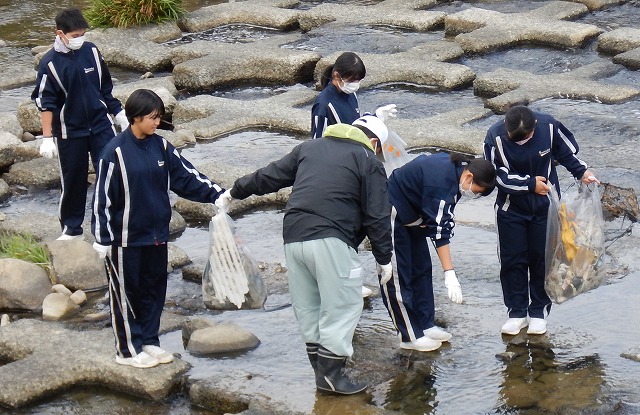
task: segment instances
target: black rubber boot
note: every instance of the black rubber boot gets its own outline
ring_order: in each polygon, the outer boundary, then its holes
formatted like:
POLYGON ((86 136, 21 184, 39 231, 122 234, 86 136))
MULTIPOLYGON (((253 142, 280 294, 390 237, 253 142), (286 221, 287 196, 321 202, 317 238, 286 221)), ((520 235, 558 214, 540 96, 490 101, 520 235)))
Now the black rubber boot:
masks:
POLYGON ((321 346, 318 348, 317 360, 316 385, 318 390, 339 394, 348 395, 355 394, 363 391, 367 388, 366 384, 352 381, 345 375, 343 370, 346 362, 347 357, 343 356, 338 356, 321 346))
POLYGON ((319 344, 313 343, 306 343, 306 349, 308 357, 315 374, 317 375, 317 370, 318 352, 319 344))

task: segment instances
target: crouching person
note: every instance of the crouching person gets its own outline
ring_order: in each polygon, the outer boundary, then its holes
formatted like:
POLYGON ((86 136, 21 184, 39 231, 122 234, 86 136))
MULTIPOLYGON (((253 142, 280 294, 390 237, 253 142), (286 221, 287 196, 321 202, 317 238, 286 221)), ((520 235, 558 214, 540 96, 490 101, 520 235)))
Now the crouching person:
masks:
POLYGON ((389 132, 381 120, 373 116, 364 116, 350 124, 337 124, 327 127, 322 138, 303 142, 281 159, 235 181, 233 187, 222 195, 216 203, 222 210, 231 199, 243 199, 253 194, 262 195, 287 187, 294 186, 286 207, 283 225, 284 249, 287 263, 290 294, 295 314, 307 348, 308 356, 316 374, 316 385, 318 390, 347 395, 362 392, 368 385, 350 380, 343 371, 347 358, 353 354, 352 339, 363 307, 362 290, 362 269, 355 251, 366 235, 371 242, 373 254, 383 274, 391 274, 391 257, 392 251, 390 211, 385 170, 378 156, 389 132))
POLYGON ((111 315, 116 347, 116 363, 144 369, 173 361, 173 355, 160 348, 159 335, 160 318, 164 306, 167 286, 167 245, 171 215, 169 190, 189 200, 213 203, 224 190, 199 172, 165 139, 155 133, 165 110, 162 100, 152 90, 140 89, 132 92, 125 105, 125 113, 131 125, 107 144, 100 156, 93 205, 92 230, 96 240, 94 248, 102 258, 107 258, 111 315))

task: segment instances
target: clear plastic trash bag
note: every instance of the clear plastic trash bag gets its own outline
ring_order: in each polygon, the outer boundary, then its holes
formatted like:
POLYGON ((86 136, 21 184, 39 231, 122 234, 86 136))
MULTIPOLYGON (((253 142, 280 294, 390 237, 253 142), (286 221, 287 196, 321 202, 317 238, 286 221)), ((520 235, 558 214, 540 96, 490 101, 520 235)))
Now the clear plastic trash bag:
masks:
POLYGON ((226 212, 220 212, 211 219, 209 228, 210 242, 208 253, 208 260, 203 273, 202 284, 203 297, 205 304, 208 308, 221 309, 229 309, 231 304, 238 308, 261 308, 266 300, 266 291, 257 262, 250 253, 246 244, 236 233, 233 219, 226 212))
POLYGON ((383 146, 384 162, 383 162, 386 172, 388 178, 394 170, 402 166, 417 156, 407 152, 406 148, 406 144, 393 130, 388 130, 388 137, 383 146))
POLYGON ((605 273, 600 269, 602 264, 602 256, 604 252, 604 226, 600 190, 597 184, 586 184, 579 182, 578 186, 566 194, 561 202, 556 191, 553 187, 548 194, 550 202, 547 226, 547 233, 545 267, 546 276, 545 281, 545 289, 551 300, 559 304, 582 293, 586 292, 601 285, 605 278, 605 273))

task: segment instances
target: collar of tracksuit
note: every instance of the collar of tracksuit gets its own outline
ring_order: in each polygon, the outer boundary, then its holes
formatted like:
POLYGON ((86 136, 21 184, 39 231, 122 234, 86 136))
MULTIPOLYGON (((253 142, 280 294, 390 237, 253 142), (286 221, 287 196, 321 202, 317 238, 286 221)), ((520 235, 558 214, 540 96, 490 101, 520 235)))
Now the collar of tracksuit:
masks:
POLYGON ((348 124, 343 124, 339 123, 327 127, 324 132, 323 136, 327 137, 353 140, 364 145, 371 150, 374 151, 373 147, 370 140, 362 130, 358 128, 348 124))

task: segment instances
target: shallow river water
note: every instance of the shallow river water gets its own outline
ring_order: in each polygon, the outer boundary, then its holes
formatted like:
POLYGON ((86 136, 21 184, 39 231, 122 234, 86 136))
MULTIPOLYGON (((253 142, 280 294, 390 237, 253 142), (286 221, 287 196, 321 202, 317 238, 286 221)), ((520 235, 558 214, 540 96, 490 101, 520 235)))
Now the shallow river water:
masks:
MULTIPOLYGON (((487 199, 458 205, 456 235, 452 243, 453 260, 459 273, 465 299, 462 305, 449 303, 439 273, 434 273, 438 322, 454 334, 453 340, 438 352, 419 357, 392 352, 393 361, 407 365, 406 371, 373 387, 366 399, 370 404, 404 414, 640 414, 640 364, 620 355, 640 347, 640 261, 631 254, 624 258, 632 271, 623 273, 616 262, 609 283, 552 308, 548 335, 501 337, 498 330, 506 317, 499 284, 492 202, 487 199)), ((317 414, 364 414, 363 398, 338 399, 316 394, 287 294, 270 296, 265 311, 235 311, 215 315, 215 320, 235 322, 253 332, 263 343, 255 350, 242 356, 242 369, 235 358, 214 359, 192 356, 183 349, 179 331, 161 336, 162 347, 178 352, 193 365, 188 377, 198 380, 219 372, 232 379, 236 371, 261 373, 270 366, 270 379, 287 379, 288 390, 279 389, 280 382, 264 380, 262 393, 277 401, 287 402, 294 410, 317 414)), ((601 180, 640 191, 640 169, 637 162, 637 147, 640 134, 640 99, 613 106, 566 99, 547 99, 532 104, 532 108, 553 114, 575 133, 583 156, 601 180)), ((208 414, 212 412, 192 407, 182 394, 163 402, 149 402, 100 388, 82 387, 12 412, 0 409, 0 414, 208 414)), ((0 65, 31 61, 30 48, 51 41, 53 16, 59 7, 70 5, 86 6, 87 1, 0 1, 0 37, 7 45, 0 48, 0 65)), ((323 54, 349 49, 358 52, 392 53, 428 40, 441 40, 445 32, 414 33, 389 27, 330 27, 311 30, 296 47, 316 50, 323 54)), ((503 67, 526 70, 536 73, 558 73, 611 57, 599 55, 592 43, 580 49, 564 50, 528 45, 479 56, 467 56, 460 61, 479 74, 503 67)), ((257 168, 282 155, 306 137, 251 129, 181 150, 196 165, 224 154, 243 167, 257 168)), ((398 105, 400 117, 414 118, 425 117, 462 107, 484 105, 470 87, 447 92, 394 83, 359 92, 362 110, 371 110, 390 101, 398 105)), ((236 217, 239 232, 258 261, 276 263, 284 261, 281 233, 282 209, 259 209, 236 217)), ((396 335, 379 295, 367 302, 354 341, 355 346, 396 335)), ((621 26, 636 26, 640 15, 640 6, 633 2, 591 14, 579 20, 609 30, 621 26)), ((56 214, 57 191, 17 196, 0 207, 0 212, 13 215, 31 209, 56 214)), ((205 259, 209 233, 203 224, 191 224, 174 242, 197 263, 205 259)), ((436 9, 451 13, 472 6, 507 12, 530 10, 542 2, 489 0, 446 3, 436 9)), ((232 41, 237 38, 277 36, 277 31, 235 25, 192 36, 215 41, 232 41)), ((282 88, 255 85, 231 90, 209 91, 217 95, 256 98, 278 93, 282 88)), ((0 92, 0 111, 15 111, 17 104, 30 96, 31 86, 0 92)), ((181 293, 200 294, 200 287, 175 273, 170 275, 168 298, 181 293)), ((623 69, 605 82, 640 87, 640 72, 623 69)), ((374 259, 365 251, 361 255, 368 276, 365 283, 375 289, 374 259)), ((140 75, 113 68, 114 75, 123 82, 140 75)), ((496 114, 474 123, 484 129, 500 118, 496 114)), ((379 363, 360 355, 357 364, 375 369, 379 363)), ((214 2, 191 0, 186 6, 191 10, 214 2)), ((616 231, 609 233, 608 247, 626 243, 624 238, 613 241, 616 231)), ((353 4, 370 4, 375 2, 349 1, 353 4)), ((302 2, 300 8, 318 3, 302 2)))

